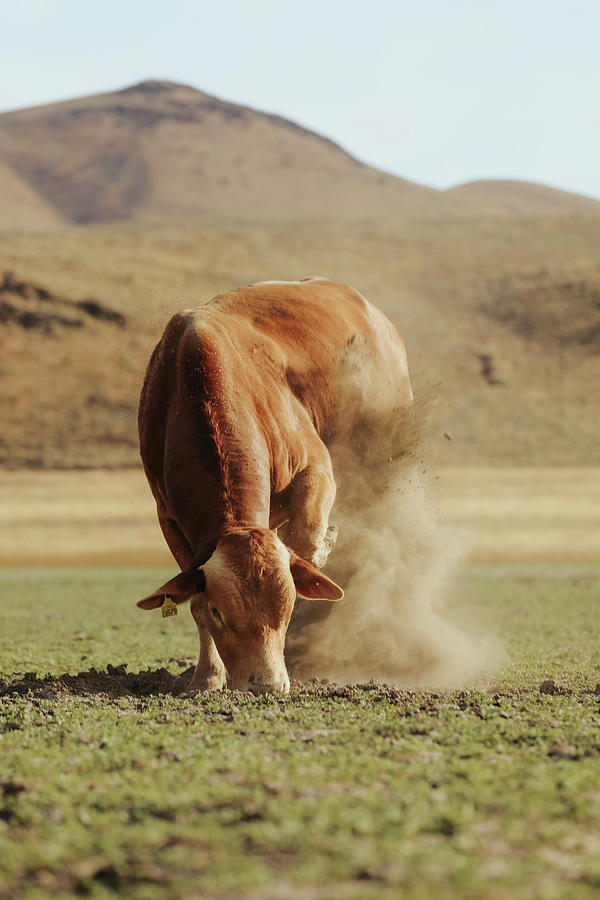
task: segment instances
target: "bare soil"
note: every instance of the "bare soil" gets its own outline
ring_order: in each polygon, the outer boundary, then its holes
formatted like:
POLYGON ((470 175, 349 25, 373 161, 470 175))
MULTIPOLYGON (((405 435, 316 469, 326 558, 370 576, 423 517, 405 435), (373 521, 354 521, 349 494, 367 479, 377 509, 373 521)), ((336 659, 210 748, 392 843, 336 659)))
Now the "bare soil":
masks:
MULTIPOLYGON (((195 665, 187 665, 189 659, 170 661, 184 670, 178 676, 163 667, 127 673, 127 664, 112 665, 108 663, 105 670, 92 667, 88 670, 58 675, 39 675, 33 671, 11 680, 0 679, 0 697, 4 696, 49 699, 67 695, 83 697, 102 694, 108 698, 131 697, 147 697, 164 694, 180 695, 186 688, 192 677, 195 665)), ((308 684, 301 681, 292 679, 289 693, 294 696, 300 693, 312 699, 325 699, 333 697, 359 702, 361 693, 368 692, 373 699, 398 701, 410 699, 424 709, 431 706, 439 696, 434 693, 421 693, 374 681, 355 685, 330 683, 327 679, 312 678, 308 684)), ((227 691, 227 702, 246 700, 248 695, 238 691, 227 691)))
POLYGON ((146 696, 169 693, 178 694, 191 679, 193 668, 179 677, 171 674, 166 668, 150 669, 134 673, 127 673, 125 663, 114 666, 109 664, 105 670, 98 670, 94 668, 74 674, 66 673, 57 676, 53 675, 39 676, 34 672, 30 672, 12 681, 0 681, 0 696, 10 695, 34 697, 49 699, 65 694, 80 696, 103 694, 112 698, 127 696, 146 696))

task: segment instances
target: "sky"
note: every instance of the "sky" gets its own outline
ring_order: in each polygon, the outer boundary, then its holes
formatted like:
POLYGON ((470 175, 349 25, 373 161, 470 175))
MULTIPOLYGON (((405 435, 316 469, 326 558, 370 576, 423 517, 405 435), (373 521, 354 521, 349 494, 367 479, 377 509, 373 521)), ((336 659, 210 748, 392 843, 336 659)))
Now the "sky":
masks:
POLYGON ((0 111, 117 89, 149 78, 183 82, 221 98, 285 116, 336 141, 362 161, 416 182, 440 188, 482 178, 506 178, 533 181, 600 198, 600 2, 596 0, 409 0, 208 0, 0 0, 0 32, 3 36, 0 60, 0 111))

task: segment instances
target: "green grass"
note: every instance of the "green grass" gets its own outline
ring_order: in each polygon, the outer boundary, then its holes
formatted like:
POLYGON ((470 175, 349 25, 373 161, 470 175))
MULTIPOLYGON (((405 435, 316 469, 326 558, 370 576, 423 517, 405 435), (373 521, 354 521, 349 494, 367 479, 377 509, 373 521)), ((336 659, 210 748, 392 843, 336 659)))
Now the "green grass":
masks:
POLYGON ((188 613, 173 620, 136 610, 135 601, 159 582, 165 571, 103 570, 5 571, 0 574, 0 898, 68 896, 151 898, 215 896, 472 898, 595 897, 600 890, 600 722, 599 571, 474 570, 461 586, 456 614, 480 631, 492 631, 504 644, 510 661, 482 687, 449 693, 404 691, 373 684, 360 687, 306 686, 286 698, 225 693, 188 700, 171 693, 196 653, 196 632, 188 613))

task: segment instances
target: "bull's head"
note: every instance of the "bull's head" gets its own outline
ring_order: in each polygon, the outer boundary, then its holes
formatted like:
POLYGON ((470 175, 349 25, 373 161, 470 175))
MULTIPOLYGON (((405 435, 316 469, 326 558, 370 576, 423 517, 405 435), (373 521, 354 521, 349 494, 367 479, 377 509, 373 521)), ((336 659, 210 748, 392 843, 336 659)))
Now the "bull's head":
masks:
POLYGON ((266 529, 235 529, 227 530, 220 538, 213 554, 201 567, 190 567, 137 604, 144 609, 152 609, 162 605, 165 596, 169 596, 178 604, 192 599, 192 612, 199 625, 201 616, 214 640, 220 656, 229 674, 232 688, 260 693, 268 691, 289 691, 289 682, 284 659, 285 637, 297 594, 310 599, 340 600, 343 596, 343 590, 312 565, 289 551, 273 531, 266 529))

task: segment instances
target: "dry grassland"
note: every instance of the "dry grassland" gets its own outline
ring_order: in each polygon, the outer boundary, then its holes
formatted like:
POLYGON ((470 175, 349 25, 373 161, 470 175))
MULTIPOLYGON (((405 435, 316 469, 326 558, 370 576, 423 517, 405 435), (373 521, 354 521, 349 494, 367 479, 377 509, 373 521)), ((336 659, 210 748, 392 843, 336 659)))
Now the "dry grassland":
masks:
POLYGON ((6 468, 124 467, 138 464, 136 413, 139 390, 147 360, 170 315, 180 308, 202 304, 218 292, 264 279, 295 279, 316 273, 353 284, 390 316, 405 338, 414 385, 441 384, 437 445, 440 465, 598 465, 598 410, 600 406, 600 268, 598 260, 599 221, 562 219, 549 220, 368 223, 262 223, 218 222, 178 225, 90 227, 36 235, 4 234, 0 267, 70 300, 92 297, 128 317, 124 329, 98 321, 77 329, 25 330, 10 322, 1 326, 3 429, 0 439, 0 465, 6 468), (443 441, 444 430, 453 434, 453 442, 443 441))
MULTIPOLYGON (((153 501, 142 472, 138 469, 108 471, 0 472, 0 566, 123 565, 174 565, 158 526, 153 501)), ((545 468, 535 469, 443 468, 431 484, 432 503, 441 521, 463 532, 468 561, 486 563, 542 562, 546 564, 600 562, 600 468, 545 468)))
POLYGON ((600 562, 600 468, 470 468, 446 468, 440 472, 436 490, 439 514, 444 521, 464 530, 466 543, 471 561, 488 563, 521 562, 540 562, 556 564, 571 562, 600 562))

